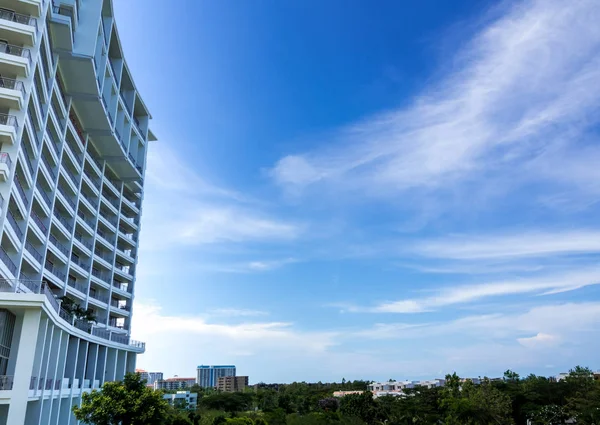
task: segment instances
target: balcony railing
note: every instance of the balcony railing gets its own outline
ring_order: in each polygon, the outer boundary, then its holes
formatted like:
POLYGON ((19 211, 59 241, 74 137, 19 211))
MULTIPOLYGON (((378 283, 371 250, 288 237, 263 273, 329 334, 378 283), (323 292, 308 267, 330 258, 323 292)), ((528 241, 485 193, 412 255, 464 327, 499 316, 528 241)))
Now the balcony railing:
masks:
POLYGON ((61 224, 66 227, 69 232, 71 232, 73 229, 73 225, 65 218, 58 213, 59 212, 54 211, 53 213, 54 215, 61 224))
POLYGON ((56 141, 56 139, 51 131, 48 131, 47 133, 52 145, 55 150, 55 152, 57 155, 58 157, 58 152, 59 152, 62 145, 61 143, 56 141))
MULTIPOLYGON (((88 322, 78 324, 74 322, 74 317, 63 309, 60 305, 50 287, 39 280, 7 279, 0 278, 0 292, 29 292, 27 291, 22 291, 22 286, 26 286, 32 292, 38 294, 44 294, 55 312, 70 325, 89 333, 94 336, 107 340, 131 346, 131 347, 145 349, 145 343, 132 340, 130 341, 128 336, 118 333, 114 333, 103 327, 94 326, 88 322)), ((30 389, 35 389, 36 387, 40 390, 44 388, 60 388, 60 380, 49 380, 39 379, 32 377, 30 381, 30 389)), ((12 389, 12 377, 0 375, 0 390, 8 390, 12 389)), ((3 249, 0 245, 0 258, 3 249)), ((109 302, 107 297, 104 302, 109 302)))
POLYGON ((54 235, 50 234, 49 239, 50 242, 61 252, 68 258, 69 256, 69 252, 68 248, 59 241, 58 240, 54 235))
POLYGON ((14 181, 18 191, 26 210, 28 209, 29 205, 25 191, 20 182, 18 177, 16 176, 15 175, 14 181))
POLYGON ((112 264, 113 258, 114 257, 110 254, 99 251, 97 251, 93 253, 100 258, 112 264))
POLYGON ((75 175, 67 166, 63 164, 62 170, 63 168, 72 181, 75 187, 78 187, 78 180, 75 175))
POLYGON ((115 79, 116 81, 117 79, 117 74, 115 70, 115 65, 113 64, 113 60, 109 58, 108 62, 109 62, 111 70, 112 70, 113 75, 115 79))
POLYGON ((0 163, 8 164, 7 165, 10 170, 12 166, 12 160, 9 153, 7 152, 0 152, 0 163))
POLYGON ((105 220, 112 224, 114 226, 118 225, 117 224, 117 218, 113 216, 114 217, 112 217, 101 211, 100 214, 101 217, 105 220))
MULTIPOLYGON (((128 344, 129 342, 129 338, 127 335, 117 334, 112 334, 111 337, 111 341, 117 342, 123 344, 128 344)), ((111 321, 109 325, 109 326, 116 327, 120 327, 116 325, 116 321, 114 322, 111 321)))
POLYGON ((52 273, 62 281, 64 282, 66 280, 66 276, 64 272, 60 271, 56 266, 48 261, 46 261, 45 269, 52 273))
MULTIPOLYGON (((4 77, 0 77, 0 88, 4 88, 13 90, 17 90, 21 92, 22 96, 25 97, 25 90, 23 82, 18 80, 4 77)), ((2 13, 2 12, 1 8, 0 11, 0 17, 2 13)))
POLYGON ((117 180, 106 178, 105 177, 105 181, 109 182, 112 186, 116 192, 120 194, 121 182, 117 180))
POLYGON ((96 300, 104 303, 108 303, 108 295, 106 295, 95 293, 90 292, 90 297, 96 300))
POLYGON ((39 252, 31 243, 32 242, 26 242, 25 246, 27 251, 41 264, 43 259, 42 255, 39 252))
POLYGON ((118 210, 120 205, 119 206, 119 201, 117 198, 109 197, 110 196, 103 195, 104 199, 110 203, 112 205, 118 210))
POLYGON ((75 209, 75 202, 71 197, 67 195, 65 188, 64 190, 59 184, 58 189, 58 190, 66 200, 69 205, 74 209, 75 209))
POLYGON ((33 164, 29 151, 24 143, 21 144, 22 147, 24 156, 25 156, 27 167, 33 178, 34 171, 33 164))
POLYGON ((97 208, 99 200, 98 198, 93 196, 90 193, 89 195, 83 192, 81 192, 83 196, 84 199, 95 209, 97 208))
POLYGON ((121 230, 119 230, 119 233, 125 238, 133 242, 136 242, 134 238, 134 234, 132 233, 126 233, 121 230))
POLYGON ((70 279, 69 279, 67 283, 68 285, 69 286, 75 289, 84 294, 88 293, 87 292, 87 286, 70 279))
POLYGON ((20 293, 29 292, 40 293, 41 280, 34 280, 25 277, 25 275, 21 272, 21 278, 17 279, 8 279, 0 278, 0 292, 15 292, 20 293), (24 287, 28 289, 28 291, 24 291, 24 287))
POLYGON ((92 249, 92 242, 84 239, 84 238, 82 234, 76 231, 75 231, 74 235, 76 240, 78 241, 91 251, 92 249))
POLYGON ((95 268, 92 268, 92 275, 103 281, 108 284, 108 283, 110 280, 110 274, 105 272, 103 272, 95 268))
POLYGON ((75 114, 73 110, 71 109, 69 116, 69 117, 74 128, 81 141, 81 147, 83 147, 83 142, 85 141, 84 134, 82 130, 82 127, 77 116, 75 114))
MULTIPOLYGON (((109 320, 109 326, 121 329, 127 330, 128 328, 129 327, 125 324, 119 324, 119 321, 118 323, 117 319, 114 318, 109 320)), ((124 335, 122 335, 126 337, 128 336, 124 335)), ((119 334, 114 334, 117 335, 119 334)))
MULTIPOLYGON (((17 118, 15 116, 2 113, 0 115, 0 125, 12 126, 13 127, 18 128, 17 118)), ((1 42, 0 45, 1 47, 1 42)))
POLYGON ((86 173, 82 174, 90 181, 92 186, 99 190, 101 186, 101 181, 99 178, 90 176, 90 175, 86 173))
POLYGON ((125 304, 121 304, 118 300, 111 300, 111 306, 117 308, 121 310, 128 311, 130 310, 129 306, 125 304))
POLYGON ((113 281, 113 287, 120 290, 128 293, 131 294, 131 291, 128 284, 115 281, 113 281))
POLYGON ((115 266, 116 270, 118 270, 123 273, 130 275, 132 275, 131 271, 130 270, 130 266, 127 266, 117 262, 115 266))
POLYGON ((132 209, 139 210, 139 208, 136 202, 130 200, 125 197, 122 197, 123 203, 127 205, 132 209))
POLYGON ((90 265, 90 263, 88 262, 86 262, 81 259, 74 256, 71 256, 71 262, 77 265, 85 270, 88 270, 90 265))
POLYGON ((45 155, 42 155, 42 161, 45 165, 51 175, 54 180, 56 179, 56 174, 52 167, 51 166, 45 155))
POLYGON ((0 375, 0 390, 7 391, 9 391, 13 389, 14 376, 0 375))
POLYGON ((133 253, 131 249, 122 249, 118 247, 117 248, 117 253, 130 258, 133 259, 133 253))
POLYGON ((138 217, 129 217, 122 215, 121 216, 121 220, 130 224, 137 227, 138 223, 138 217))
POLYGON ((110 331, 106 329, 102 328, 94 327, 92 330, 92 335, 97 336, 104 339, 110 340, 110 331))
POLYGON ((125 98, 124 94, 121 91, 120 94, 122 101, 125 106, 126 110, 128 111, 130 116, 132 115, 132 110, 131 106, 130 106, 125 98))
POLYGON ((31 54, 29 49, 18 46, 8 44, 4 42, 0 42, 0 53, 6 53, 15 56, 23 57, 28 59, 31 65, 31 54))
POLYGON ((47 227, 42 221, 35 211, 31 211, 31 213, 30 215, 33 220, 38 226, 42 231, 45 235, 47 232, 47 227))
POLYGON ((93 219, 87 218, 87 216, 80 210, 78 210, 77 215, 89 226, 93 229, 95 228, 95 222, 93 219))
POLYGON ((10 258, 4 247, 3 248, 0 244, 0 258, 4 263, 11 273, 16 276, 17 272, 17 268, 13 261, 10 258))
POLYGON ((44 201, 49 208, 52 206, 51 201, 48 195, 39 184, 36 183, 36 186, 44 201))
POLYGON ((98 228, 96 231, 99 237, 100 237, 111 245, 113 245, 112 238, 110 240, 108 234, 102 230, 98 228))
POLYGON ((20 241, 23 237, 23 232, 17 222, 13 214, 9 209, 7 212, 7 219, 20 241))
POLYGON ((91 333, 92 328, 92 324, 88 321, 84 319, 75 319, 73 325, 77 328, 87 333, 91 333))
POLYGON ((37 20, 29 15, 20 14, 15 12, 3 9, 0 9, 0 19, 6 20, 18 23, 20 24, 33 26, 37 28, 37 20))

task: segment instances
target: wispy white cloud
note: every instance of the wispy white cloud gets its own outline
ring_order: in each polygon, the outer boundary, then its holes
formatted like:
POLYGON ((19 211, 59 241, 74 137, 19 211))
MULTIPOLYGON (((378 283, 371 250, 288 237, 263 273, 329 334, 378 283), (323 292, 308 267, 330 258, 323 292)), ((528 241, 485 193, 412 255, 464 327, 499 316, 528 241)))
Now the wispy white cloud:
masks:
POLYGON ((208 315, 210 317, 248 317, 265 316, 269 314, 268 312, 257 310, 245 309, 223 308, 209 310, 208 315))
POLYGON ((336 344, 337 333, 326 331, 301 331, 291 322, 255 320, 260 316, 256 311, 224 309, 220 311, 229 315, 229 319, 208 315, 181 315, 174 312, 169 312, 154 303, 136 301, 135 313, 132 326, 135 338, 147 342, 147 352, 138 360, 141 366, 163 371, 169 376, 174 374, 185 375, 193 375, 197 364, 211 364, 230 363, 237 364, 240 373, 250 374, 255 381, 260 373, 256 366, 248 366, 244 371, 248 356, 254 359, 267 358, 274 370, 290 367, 290 358, 311 362, 336 344), (236 318, 242 321, 238 323, 229 323, 236 318))
POLYGON ((396 313, 420 313, 435 310, 445 306, 468 303, 486 298, 520 294, 535 294, 546 295, 575 290, 587 286, 600 284, 600 267, 590 267, 585 269, 524 278, 518 278, 467 285, 458 285, 440 288, 431 292, 435 294, 425 297, 384 302, 373 307, 361 306, 346 306, 346 312, 396 313))
POLYGON ((513 259, 523 257, 538 257, 596 253, 600 252, 600 231, 592 229, 579 229, 573 230, 546 232, 535 232, 527 231, 519 233, 491 235, 467 236, 455 236, 433 239, 426 239, 410 246, 411 252, 428 257, 458 260, 500 259, 513 259))
POLYGON ((524 312, 516 313, 495 313, 468 316, 443 322, 403 323, 384 323, 376 324, 372 328, 358 331, 355 336, 373 339, 418 339, 458 335, 468 338, 481 338, 488 340, 503 341, 507 340, 517 342, 525 347, 531 348, 545 344, 549 345, 578 340, 580 333, 588 333, 596 330, 595 325, 600 318, 600 302, 585 302, 583 303, 567 303, 546 305, 531 308, 524 312))
POLYGON ((560 342, 560 338, 557 335, 542 333, 541 332, 531 337, 525 337, 517 339, 520 344, 526 347, 531 348, 546 348, 557 344, 560 342))
MULTIPOLYGON (((594 88, 600 86, 600 33, 596 24, 600 18, 600 4, 594 0, 573 0, 567 8, 558 0, 516 2, 509 11, 483 30, 463 48, 443 79, 417 95, 409 106, 365 120, 341 131, 327 147, 281 158, 270 172, 277 184, 295 192, 320 184, 334 185, 336 189, 359 189, 373 195, 412 189, 456 188, 456 183, 480 181, 487 178, 496 185, 546 181, 562 184, 561 191, 569 190, 599 196, 600 190, 597 177, 600 149, 586 147, 584 133, 598 122, 600 98, 594 88)), ((478 185, 478 190, 486 190, 486 185, 478 185)))
POLYGON ((147 169, 148 176, 144 206, 145 212, 143 217, 144 237, 151 239, 145 243, 145 248, 157 250, 172 249, 174 245, 203 245, 207 244, 282 241, 293 240, 303 232, 303 224, 276 218, 268 211, 266 205, 241 193, 208 182, 200 176, 200 170, 192 169, 174 152, 165 146, 149 152, 147 169))

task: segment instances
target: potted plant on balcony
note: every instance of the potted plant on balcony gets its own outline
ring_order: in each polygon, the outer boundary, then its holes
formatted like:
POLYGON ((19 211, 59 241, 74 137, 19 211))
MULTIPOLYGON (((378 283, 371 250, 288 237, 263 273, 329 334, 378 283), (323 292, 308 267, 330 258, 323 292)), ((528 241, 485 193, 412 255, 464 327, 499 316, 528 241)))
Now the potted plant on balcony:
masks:
POLYGON ((76 319, 81 320, 85 320, 89 323, 97 323, 96 317, 92 309, 85 310, 78 304, 73 300, 65 296, 59 298, 61 301, 61 308, 76 319))

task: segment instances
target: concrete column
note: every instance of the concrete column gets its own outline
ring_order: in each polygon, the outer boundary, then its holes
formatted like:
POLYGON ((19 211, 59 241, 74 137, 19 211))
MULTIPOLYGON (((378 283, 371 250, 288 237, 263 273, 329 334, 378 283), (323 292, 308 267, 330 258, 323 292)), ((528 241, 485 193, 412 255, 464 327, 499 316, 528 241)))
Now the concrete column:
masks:
POLYGON ((41 316, 41 309, 29 309, 24 312, 22 324, 21 338, 18 345, 13 388, 13 397, 8 411, 7 424, 25 424, 28 400, 30 381, 34 361, 35 353, 34 347, 36 346, 41 316))

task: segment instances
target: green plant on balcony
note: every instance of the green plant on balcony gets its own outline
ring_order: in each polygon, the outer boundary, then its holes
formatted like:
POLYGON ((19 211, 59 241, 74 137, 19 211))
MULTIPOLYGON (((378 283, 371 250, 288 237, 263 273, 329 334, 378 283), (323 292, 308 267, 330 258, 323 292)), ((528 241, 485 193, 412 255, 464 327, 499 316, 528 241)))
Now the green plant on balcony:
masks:
POLYGON ((90 323, 97 323, 97 319, 92 309, 84 309, 78 304, 73 300, 65 296, 59 298, 61 301, 61 306, 67 313, 71 315, 77 319, 82 319, 87 321, 90 323))

